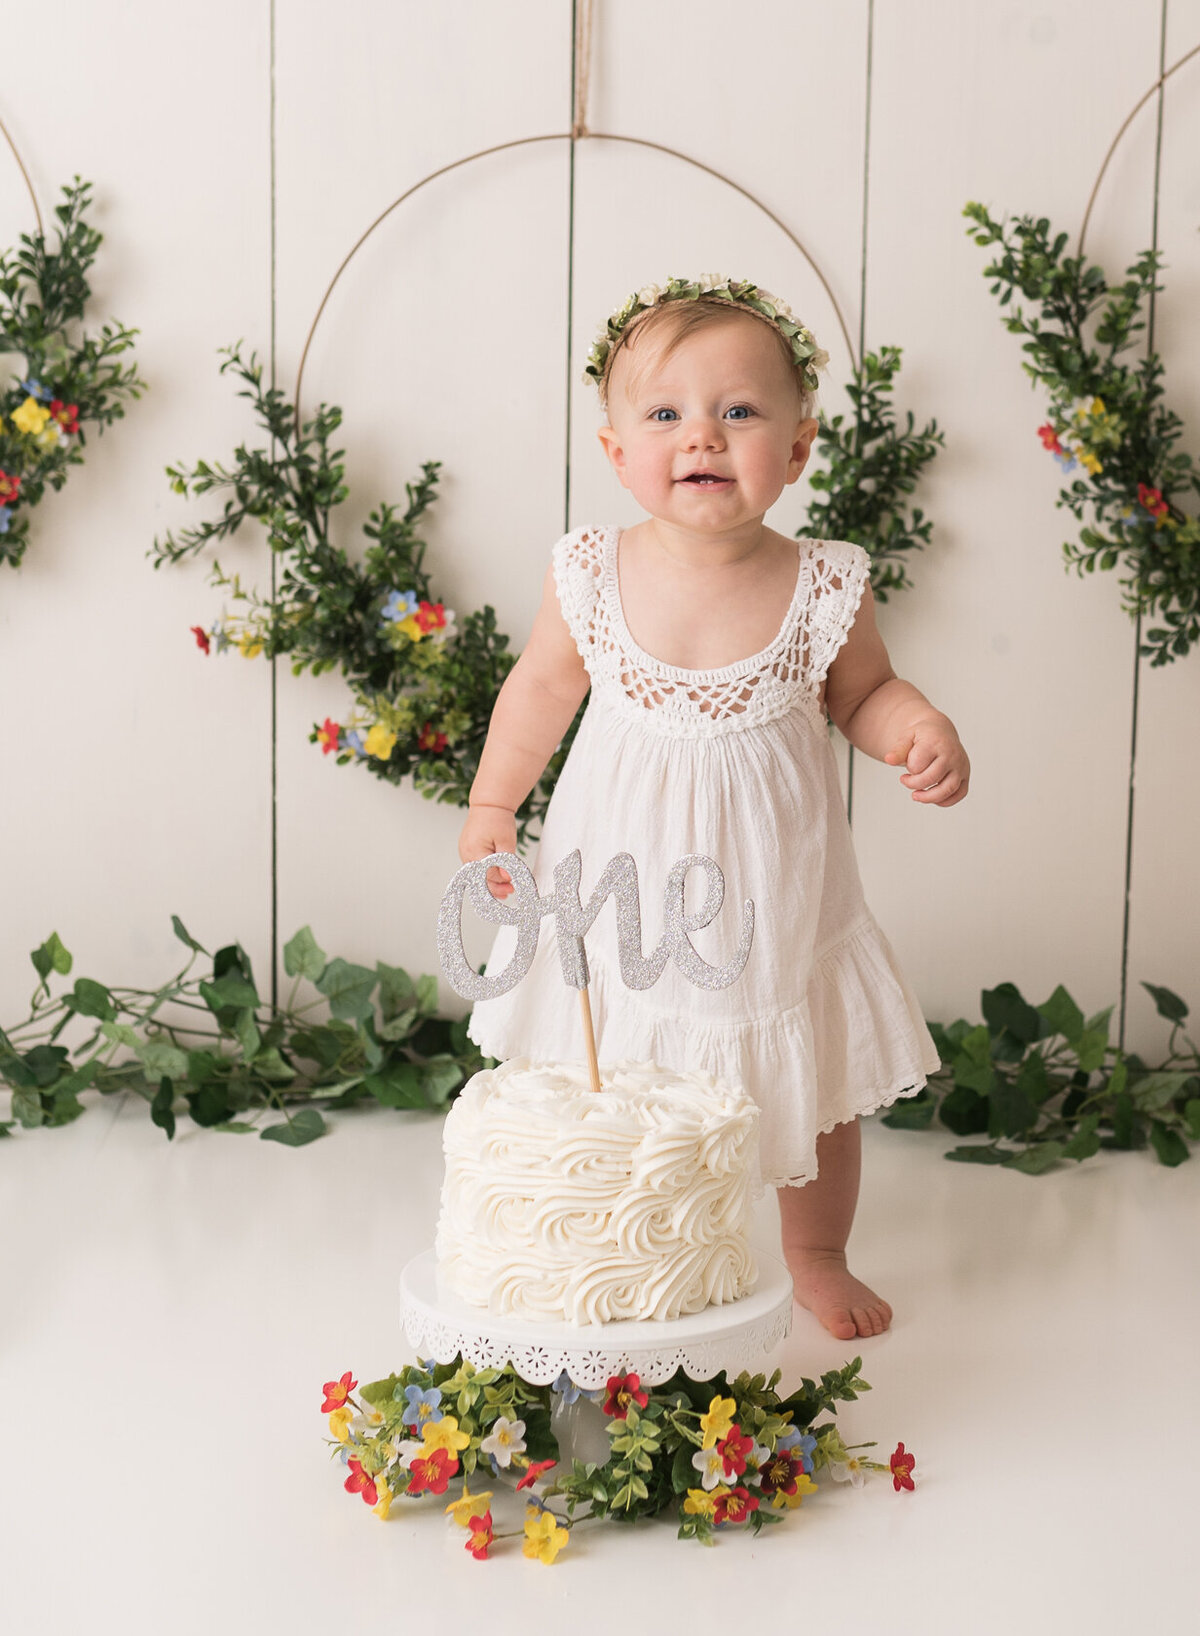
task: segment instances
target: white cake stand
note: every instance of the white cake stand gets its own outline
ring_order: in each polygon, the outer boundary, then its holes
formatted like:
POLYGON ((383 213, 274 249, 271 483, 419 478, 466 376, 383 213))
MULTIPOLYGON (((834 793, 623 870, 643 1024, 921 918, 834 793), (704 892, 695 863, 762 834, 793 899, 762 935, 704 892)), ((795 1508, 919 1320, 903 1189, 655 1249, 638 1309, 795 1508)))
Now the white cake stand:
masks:
POLYGON ((637 1373, 643 1385, 660 1385, 681 1368, 693 1380, 704 1381, 719 1373, 758 1372, 767 1353, 787 1336, 791 1326, 792 1280, 785 1266, 773 1256, 760 1255, 758 1287, 742 1299, 674 1320, 637 1320, 602 1324, 536 1323, 493 1313, 465 1302, 440 1285, 435 1252, 429 1249, 408 1263, 401 1276, 403 1325, 409 1342, 420 1356, 446 1363, 458 1355, 479 1368, 512 1366, 529 1385, 552 1384, 564 1370, 575 1385, 588 1389, 603 1387, 614 1373, 637 1373))

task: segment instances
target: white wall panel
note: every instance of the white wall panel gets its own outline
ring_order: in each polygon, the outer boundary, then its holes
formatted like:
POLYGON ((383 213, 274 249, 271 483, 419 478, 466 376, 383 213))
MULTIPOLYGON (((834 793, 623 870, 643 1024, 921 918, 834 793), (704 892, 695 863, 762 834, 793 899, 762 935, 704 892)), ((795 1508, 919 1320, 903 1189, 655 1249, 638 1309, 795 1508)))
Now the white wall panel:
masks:
MULTIPOLYGON (((106 235, 93 274, 92 326, 112 317, 141 330, 136 356, 151 391, 102 437, 89 436, 84 465, 36 508, 31 545, 21 569, 0 571, 0 688, 7 739, 0 771, 0 831, 5 877, 0 979, 4 1021, 19 1015, 34 981, 26 953, 55 928, 76 955, 76 968, 106 980, 139 983, 162 978, 180 954, 168 917, 177 911, 201 941, 241 937, 260 968, 267 954, 269 717, 266 671, 254 677, 202 657, 187 631, 211 606, 203 568, 152 570, 146 554, 154 536, 204 512, 172 494, 163 470, 168 461, 225 453, 248 426, 244 407, 217 374, 217 346, 244 333, 266 335, 269 315, 268 42, 266 9, 217 0, 199 13, 133 0, 117 9, 73 1, 50 12, 29 10, 5 16, 6 59, 49 69, 6 75, 0 108, 30 170, 48 227, 62 185, 78 172, 96 185, 91 222, 106 235)), ((0 154, 0 233, 7 245, 32 226, 30 208, 6 148, 0 154)))

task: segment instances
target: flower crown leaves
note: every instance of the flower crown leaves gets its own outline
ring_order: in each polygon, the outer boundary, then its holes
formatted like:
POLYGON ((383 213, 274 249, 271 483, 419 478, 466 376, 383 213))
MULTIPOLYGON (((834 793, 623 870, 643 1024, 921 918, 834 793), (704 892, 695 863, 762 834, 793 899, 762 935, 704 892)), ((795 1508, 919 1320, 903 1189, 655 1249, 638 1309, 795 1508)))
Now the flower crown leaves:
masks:
POLYGON ((805 387, 814 392, 819 389, 818 371, 828 364, 829 356, 783 301, 752 283, 707 274, 696 280, 671 278, 665 286, 648 285, 635 292, 604 322, 590 351, 584 379, 601 387, 609 360, 627 326, 640 313, 673 300, 696 300, 703 296, 719 299, 735 307, 749 309, 772 324, 789 344, 794 366, 800 370, 805 387))

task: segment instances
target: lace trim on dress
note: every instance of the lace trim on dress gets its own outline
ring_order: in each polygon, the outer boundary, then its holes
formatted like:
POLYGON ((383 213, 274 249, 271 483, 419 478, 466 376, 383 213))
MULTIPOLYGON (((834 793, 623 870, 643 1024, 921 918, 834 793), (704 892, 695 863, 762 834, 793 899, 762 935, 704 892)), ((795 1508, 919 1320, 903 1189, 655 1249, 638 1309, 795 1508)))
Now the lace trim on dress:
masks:
POLYGON ((848 635, 868 579, 869 559, 862 547, 839 541, 802 540, 797 543, 797 580, 793 597, 774 641, 758 653, 726 667, 696 671, 668 665, 641 649, 628 629, 620 599, 618 557, 621 528, 612 524, 578 529, 560 539, 554 551, 555 580, 562 610, 591 678, 594 698, 670 736, 693 737, 757 726, 800 706, 817 727, 825 721, 819 691, 832 661, 848 635))

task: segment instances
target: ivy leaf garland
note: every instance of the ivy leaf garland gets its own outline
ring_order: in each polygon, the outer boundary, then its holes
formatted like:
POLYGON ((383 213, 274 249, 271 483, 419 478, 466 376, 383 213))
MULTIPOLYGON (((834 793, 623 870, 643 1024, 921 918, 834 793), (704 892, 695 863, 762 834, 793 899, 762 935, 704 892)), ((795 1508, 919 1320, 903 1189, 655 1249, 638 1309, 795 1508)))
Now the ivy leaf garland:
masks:
POLYGON ((54 208, 59 227, 57 248, 51 251, 43 234, 21 235, 18 249, 0 252, 0 351, 22 355, 25 370, 0 395, 0 563, 18 566, 30 541, 30 513, 43 496, 47 485, 58 491, 66 482, 69 466, 82 464, 88 424, 100 432, 125 413, 125 399, 137 399, 146 388, 133 364, 125 367, 114 361, 131 348, 138 331, 108 322, 92 335, 78 329, 91 294, 87 276, 103 237, 85 221, 92 186, 76 176, 73 184, 62 188, 64 202, 54 208))
POLYGON ((875 597, 886 603, 889 592, 912 586, 905 570, 909 552, 929 543, 932 524, 917 507, 907 516, 904 497, 913 492, 923 471, 945 439, 932 420, 918 433, 910 410, 903 430, 898 430, 890 398, 902 358, 902 349, 884 346, 878 353, 867 353, 846 390, 856 410, 852 419, 839 415, 821 421, 817 442, 829 465, 812 473, 809 487, 829 498, 811 502, 807 520, 810 537, 851 540, 865 547, 871 558, 870 580, 875 597))
MULTIPOLYGON (((334 539, 333 514, 348 496, 343 451, 329 447, 343 417, 339 407, 323 405, 297 428, 294 408, 278 389, 263 387, 262 364, 236 347, 224 349, 221 373, 233 371, 271 442, 271 450, 237 447, 232 467, 205 463, 167 468, 175 491, 188 496, 220 491, 227 496, 221 517, 154 542, 155 567, 190 556, 236 533, 248 519, 262 523, 281 565, 275 596, 266 598, 214 564, 211 580, 227 592, 236 609, 208 629, 192 627, 198 644, 206 653, 235 648, 246 657, 288 655, 295 674, 339 670, 354 691, 354 708, 345 721, 315 724, 309 739, 344 765, 355 761, 394 784, 408 777, 426 798, 465 807, 497 694, 515 659, 489 605, 459 621, 435 595, 424 565, 426 546, 417 529, 435 496, 440 462, 424 462, 418 482, 406 484, 407 506, 380 504, 363 527, 369 545, 358 562, 334 539)), ((517 814, 520 838, 543 813, 570 740, 569 734, 544 776, 517 814)))
POLYGON ((1122 567, 1123 604, 1131 614, 1159 615, 1164 623, 1145 632, 1141 652, 1157 667, 1184 655, 1200 637, 1200 519, 1184 510, 1183 496, 1200 494, 1200 466, 1178 444, 1184 423, 1163 402, 1163 363, 1154 351, 1130 364, 1117 361, 1146 326, 1142 307, 1161 286, 1156 279, 1162 253, 1145 250, 1127 270, 1124 281, 1110 286, 1101 267, 1065 254, 1066 233, 1052 237, 1049 219, 1023 216, 997 223, 982 204, 968 203, 963 212, 974 224, 967 232, 978 245, 998 247, 984 273, 1003 307, 1018 293, 1040 310, 1040 319, 1015 306, 1005 319, 1006 329, 1025 336, 1023 370, 1050 395, 1050 417, 1038 434, 1065 472, 1080 471, 1055 502, 1080 520, 1079 540, 1064 542, 1064 556, 1079 574, 1122 567))

